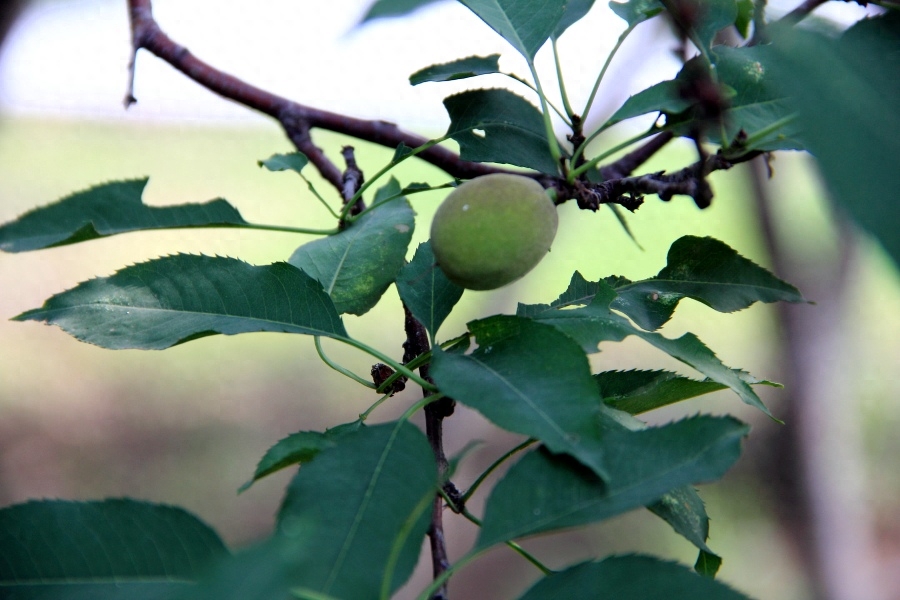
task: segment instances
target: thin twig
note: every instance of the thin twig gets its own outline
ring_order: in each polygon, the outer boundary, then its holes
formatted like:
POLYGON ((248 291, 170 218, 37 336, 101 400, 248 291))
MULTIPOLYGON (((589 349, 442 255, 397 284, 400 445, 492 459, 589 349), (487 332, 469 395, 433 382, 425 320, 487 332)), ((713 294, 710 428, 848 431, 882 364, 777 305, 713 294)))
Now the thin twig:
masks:
MULTIPOLYGON (((394 149, 402 143, 412 148, 425 144, 428 140, 421 136, 403 131, 391 122, 359 119, 303 105, 259 88, 217 69, 197 58, 185 47, 175 42, 164 33, 152 16, 152 0, 128 0, 134 50, 145 49, 212 92, 276 119, 297 147, 306 154, 306 150, 301 145, 309 146, 308 134, 311 129, 319 128, 345 134, 394 149)), ((434 146, 420 154, 420 158, 436 166, 456 178, 467 179, 490 173, 507 171, 490 165, 462 160, 457 154, 441 146, 434 146)), ((325 167, 324 177, 339 189, 340 178, 334 179, 334 172, 325 167)), ((321 172, 324 166, 312 156, 307 155, 321 172)), ((133 95, 129 90, 128 97, 135 102, 133 95)))
POLYGON ((809 15, 817 8, 829 0, 806 0, 796 7, 796 8, 780 19, 780 22, 792 24, 798 23, 809 15))
MULTIPOLYGON (((344 146, 342 149, 342 155, 345 161, 346 167, 341 179, 342 184, 341 189, 341 194, 345 205, 350 202, 353 202, 353 206, 349 210, 348 215, 357 215, 364 211, 366 207, 362 197, 358 197, 355 201, 353 201, 365 180, 364 175, 357 163, 355 157, 353 146, 344 146)), ((340 227, 344 226, 343 220, 340 227)))
MULTIPOLYGON (((384 121, 359 119, 303 105, 251 85, 200 60, 165 34, 152 16, 152 0, 128 0, 134 53, 144 48, 200 85, 221 96, 269 116, 279 122, 294 145, 307 156, 323 177, 342 193, 344 189, 343 173, 311 139, 310 132, 315 128, 333 131, 391 148, 404 144, 413 149, 428 143, 427 138, 401 130, 396 125, 384 121)), ((620 204, 632 211, 640 205, 640 193, 660 193, 666 200, 674 194, 692 195, 697 201, 698 182, 685 175, 692 167, 668 176, 650 175, 639 178, 625 177, 671 139, 671 134, 662 133, 651 140, 644 147, 601 169, 605 179, 603 184, 567 183, 558 177, 537 173, 527 174, 549 188, 557 188, 558 203, 578 197, 580 207, 593 210, 603 203, 620 204)), ((463 160, 455 153, 439 145, 433 145, 416 155, 456 178, 469 179, 492 173, 513 172, 505 168, 463 160)), ((136 102, 133 92, 134 66, 132 61, 126 103, 136 102)), ((751 153, 744 157, 717 165, 712 171, 757 155, 751 153)))

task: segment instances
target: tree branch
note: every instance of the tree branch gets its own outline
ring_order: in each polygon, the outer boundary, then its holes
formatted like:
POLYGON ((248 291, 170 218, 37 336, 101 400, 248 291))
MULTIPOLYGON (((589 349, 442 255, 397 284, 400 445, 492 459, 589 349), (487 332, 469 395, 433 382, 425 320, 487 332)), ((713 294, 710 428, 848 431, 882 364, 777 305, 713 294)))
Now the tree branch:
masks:
MULTIPOLYGON (((133 52, 143 48, 166 62, 192 80, 216 94, 274 118, 280 123, 293 143, 302 151, 313 150, 310 160, 328 181, 341 190, 339 171, 326 165, 310 146, 309 131, 315 128, 325 129, 395 149, 401 142, 412 149, 429 141, 424 137, 403 131, 394 124, 383 121, 358 119, 311 107, 289 100, 252 85, 217 69, 195 57, 187 48, 176 43, 164 33, 152 16, 152 0, 128 0, 132 36, 133 52)), ((451 151, 439 146, 435 146, 417 155, 422 159, 438 167, 454 177, 467 179, 504 170, 484 164, 465 161, 451 151)), ((125 106, 137 101, 133 93, 134 63, 132 59, 130 80, 125 106)))
MULTIPOLYGON (((455 407, 455 401, 447 396, 426 406, 425 415, 426 435, 432 448, 438 468, 440 480, 446 492, 453 497, 460 496, 451 482, 445 481, 449 467, 443 448, 443 419, 453 414, 455 407)), ((430 543, 434 578, 437 578, 448 569, 450 565, 446 547, 442 519, 444 504, 442 494, 436 494, 432 508, 431 524, 428 532, 430 543)), ((407 363, 429 350, 430 346, 425 328, 404 304, 405 321, 404 326, 407 338, 403 345, 404 349, 403 363, 407 363)), ((432 600, 445 600, 447 596, 447 584, 445 583, 432 595, 432 600)), ((429 381, 428 365, 423 365, 419 370, 420 375, 429 381)), ((426 395, 430 392, 423 390, 426 395)))
MULTIPOLYGON (((319 128, 343 134, 395 149, 401 143, 413 149, 426 143, 427 138, 401 130, 396 125, 384 121, 359 119, 307 106, 263 90, 215 68, 192 55, 188 49, 176 43, 164 33, 152 15, 152 0, 128 0, 133 48, 128 90, 125 101, 126 106, 136 101, 133 92, 135 57, 138 49, 145 49, 166 62, 200 85, 221 96, 269 116, 279 122, 293 144, 307 156, 323 177, 342 193, 345 189, 344 175, 312 140, 310 134, 312 129, 319 128)), ((655 193, 665 201, 677 194, 690 195, 700 207, 708 206, 712 195, 705 181, 705 174, 754 157, 756 153, 728 161, 711 156, 712 164, 706 165, 704 161, 669 175, 658 173, 636 177, 627 176, 652 156, 675 136, 664 131, 639 148, 600 170, 605 182, 593 185, 580 180, 570 185, 560 178, 538 173, 528 174, 546 187, 557 189, 557 204, 575 198, 582 209, 597 210, 600 204, 609 203, 619 204, 633 211, 643 203, 642 194, 655 193)), ((458 179, 469 179, 490 173, 513 172, 503 168, 463 160, 455 153, 436 144, 417 156, 458 179)))
POLYGON ((652 138, 642 146, 635 150, 627 154, 616 161, 600 169, 600 173, 605 181, 622 178, 628 176, 653 156, 657 152, 674 138, 674 134, 670 131, 665 131, 652 138))

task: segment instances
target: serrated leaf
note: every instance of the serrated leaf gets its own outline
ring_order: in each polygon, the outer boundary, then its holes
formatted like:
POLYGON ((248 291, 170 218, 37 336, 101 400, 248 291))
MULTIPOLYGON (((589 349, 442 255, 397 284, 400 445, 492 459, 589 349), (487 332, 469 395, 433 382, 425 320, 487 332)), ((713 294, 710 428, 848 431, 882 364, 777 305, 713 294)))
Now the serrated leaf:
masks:
POLYGON ((630 555, 611 557, 599 562, 584 563, 550 575, 542 579, 522 596, 519 600, 547 600, 564 598, 568 600, 593 600, 598 598, 687 600, 750 600, 746 596, 717 581, 702 577, 682 565, 648 556, 630 555))
POLYGON ((322 432, 310 431, 303 431, 294 433, 280 440, 268 450, 258 463, 253 477, 238 489, 238 493, 243 492, 259 479, 288 467, 308 462, 314 459, 317 454, 323 450, 334 446, 336 438, 345 433, 359 429, 363 424, 359 421, 354 421, 322 432))
POLYGON ((566 456, 552 455, 545 450, 530 451, 499 481, 488 499, 477 548, 486 548, 504 541, 604 520, 627 511, 652 503, 678 487, 720 478, 739 457, 741 439, 750 431, 746 425, 730 417, 697 416, 663 426, 631 431, 621 426, 606 426, 601 442, 609 477, 605 483, 593 472, 566 456))
POLYGON ((699 574, 710 579, 714 579, 722 563, 722 558, 713 553, 701 549, 693 569, 699 574))
POLYGON ((574 342, 551 327, 517 317, 499 315, 468 324, 479 347, 473 353, 445 352, 435 347, 430 373, 441 392, 480 412, 499 427, 542 440, 552 451, 568 453, 589 466, 601 477, 605 476, 604 459, 596 446, 602 420, 596 387, 591 377, 587 358, 574 342))
MULTIPOLYGON (((687 485, 668 491, 652 504, 647 505, 648 510, 668 523, 676 533, 683 536, 701 550, 710 550, 705 543, 709 533, 709 520, 705 510, 705 506, 698 493, 693 487, 687 485)), ((616 410, 607 410, 603 411, 616 423, 613 427, 624 428, 630 431, 641 431, 647 429, 648 425, 644 422, 626 413, 616 410)))
POLYGON ((567 0, 459 0, 507 41, 529 61, 533 61, 537 52, 550 37, 563 17, 567 0))
POLYGON ((746 403, 761 410, 768 415, 772 416, 752 389, 741 372, 727 367, 692 332, 675 339, 667 338, 659 334, 645 331, 632 325, 627 319, 612 311, 610 305, 616 297, 616 291, 605 281, 587 282, 577 271, 573 276, 568 290, 550 305, 518 305, 517 314, 556 327, 578 342, 586 353, 597 352, 599 344, 604 341, 620 341, 630 335, 634 335, 699 371, 709 378, 730 388, 746 403))
POLYGON ((568 0, 565 4, 565 8, 563 16, 557 25, 551 37, 557 39, 572 25, 584 17, 594 5, 594 0, 568 0))
POLYGON ((791 106, 797 113, 807 148, 816 157, 821 175, 836 201, 847 210, 853 219, 877 238, 896 264, 900 266, 900 237, 895 226, 900 220, 900 205, 897 201, 897 191, 900 187, 900 171, 896 167, 896 157, 900 155, 900 114, 896 111, 900 103, 900 15, 895 9, 882 16, 866 19, 853 26, 838 41, 804 31, 773 28, 771 51, 775 58, 771 65, 779 88, 790 98, 791 106))
POLYGON ((237 259, 190 255, 173 255, 124 268, 112 276, 92 279, 48 299, 42 307, 18 315, 15 320, 35 320, 57 325, 77 339, 110 349, 164 349, 187 341, 214 334, 233 334, 263 331, 297 333, 331 337, 346 337, 347 333, 330 299, 317 281, 287 263, 277 263, 266 266, 253 266, 237 259))
POLYGON ((467 91, 445 98, 444 104, 452 121, 446 134, 459 143, 461 159, 478 162, 491 162, 511 164, 553 174, 558 173, 558 167, 550 154, 544 122, 539 110, 525 99, 507 90, 501 89, 488 89, 467 91))
POLYGON ((314 461, 303 467, 290 485, 278 516, 278 536, 300 541, 309 551, 298 555, 292 567, 293 585, 345 600, 370 599, 380 587, 388 569, 395 560, 389 591, 395 590, 406 581, 415 566, 428 525, 428 510, 438 486, 438 473, 430 446, 423 433, 405 421, 362 428, 342 436, 335 447, 323 450, 314 461))
POLYGON ((703 552, 711 552, 706 543, 709 533, 709 519, 703 502, 696 490, 690 486, 685 486, 669 491, 658 500, 647 506, 651 512, 668 523, 674 531, 685 538, 703 552))
POLYGON ((437 2, 439 0, 376 0, 371 6, 364 16, 360 24, 380 18, 399 17, 409 14, 427 5, 437 2))
POLYGON ((637 282, 629 282, 623 279, 613 284, 618 297, 611 303, 612 307, 623 312, 644 329, 655 330, 668 321, 681 299, 687 297, 700 302, 720 312, 728 313, 744 309, 756 302, 770 303, 779 301, 801 303, 806 301, 795 287, 777 278, 768 271, 742 256, 723 242, 707 237, 683 236, 674 242, 668 251, 667 264, 655 277, 637 282))
POLYGON ((464 289, 449 280, 436 264, 436 260, 431 249, 430 241, 420 244, 411 262, 402 268, 396 282, 398 293, 415 318, 425 326, 433 343, 439 328, 463 294, 464 289))
POLYGON ((270 171, 277 172, 290 170, 300 174, 309 161, 305 154, 298 152, 283 154, 275 154, 267 159, 258 161, 258 165, 265 168, 270 171))
POLYGON ((209 564, 228 555, 228 551, 214 531, 194 516, 179 508, 125 499, 114 499, 94 502, 76 502, 53 500, 33 501, 0 509, 0 595, 4 598, 162 598, 178 591, 198 578, 209 564))
POLYGON ((223 198, 200 204, 187 204, 163 207, 153 207, 143 204, 142 195, 148 178, 106 183, 70 195, 52 204, 29 211, 13 221, 0 226, 0 249, 9 252, 21 252, 71 244, 134 231, 160 229, 240 226, 247 224, 236 209, 223 198))
POLYGON ((708 379, 702 380, 695 380, 666 371, 610 371, 593 375, 600 389, 603 400, 608 406, 633 414, 639 414, 678 402, 712 392, 727 389, 725 385, 708 379))
POLYGON ((633 27, 642 22, 660 13, 664 10, 663 4, 657 0, 630 0, 626 2, 621 2, 613 1, 609 2, 610 9, 618 16, 627 22, 629 27, 633 27))
POLYGON ((390 197, 400 194, 400 185, 393 179, 377 191, 372 208, 340 233, 302 245, 290 256, 289 263, 302 270, 320 282, 333 301, 339 313, 363 314, 372 308, 395 279, 403 265, 407 249, 414 230, 414 213, 407 199, 401 196, 385 202, 390 197))
POLYGON ((473 56, 445 63, 432 65, 422 69, 410 75, 410 84, 414 86, 427 82, 443 82, 474 77, 479 75, 499 73, 499 54, 493 54, 485 57, 473 56))

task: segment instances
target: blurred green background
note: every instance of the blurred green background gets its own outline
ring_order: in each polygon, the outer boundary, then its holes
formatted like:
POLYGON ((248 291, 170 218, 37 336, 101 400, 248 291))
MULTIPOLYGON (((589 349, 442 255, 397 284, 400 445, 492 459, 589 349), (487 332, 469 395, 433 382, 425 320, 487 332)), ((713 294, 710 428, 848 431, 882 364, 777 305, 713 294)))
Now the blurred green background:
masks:
MULTIPOLYGON (((231 545, 243 545, 267 534, 289 472, 267 478, 240 496, 235 494, 267 447, 290 432, 328 427, 355 419, 375 398, 367 391, 321 364, 308 337, 271 334, 209 337, 162 352, 108 351, 77 342, 55 328, 7 320, 87 278, 166 253, 189 252, 237 256, 257 265, 286 259, 305 236, 229 230, 185 230, 129 235, 27 254, 0 256, 0 337, 3 341, 0 374, 0 502, 7 504, 40 497, 91 498, 126 495, 185 506, 213 525, 231 545)), ((328 217, 296 175, 259 170, 256 160, 291 149, 275 127, 205 127, 5 118, 0 128, 0 219, 7 221, 28 209, 101 181, 150 175, 145 201, 158 205, 228 198, 250 221, 326 227, 328 217)), ((664 265, 667 247, 681 235, 714 235, 763 265, 770 264, 761 240, 746 168, 715 176, 716 202, 704 212, 683 197, 666 204, 652 198, 629 220, 643 251, 630 241, 609 211, 582 212, 570 203, 562 207, 559 238, 548 258, 526 279, 492 293, 468 293, 440 332, 444 340, 461 331, 466 321, 498 312, 514 312, 516 301, 547 302, 561 292, 576 269, 590 279, 616 273, 631 278, 649 277, 664 265)), ((758 598, 810 599, 790 538, 776 521, 777 503, 758 458, 784 429, 724 391, 665 411, 657 420, 696 412, 733 413, 754 424, 742 461, 721 483, 702 487, 712 521, 711 545, 726 558, 720 577, 758 598)), ((847 399, 865 429, 865 463, 852 466, 865 473, 883 541, 894 553, 900 528, 896 515, 900 476, 896 462, 900 413, 895 399, 900 318, 891 307, 899 289, 896 273, 873 244, 866 243, 846 319, 851 331, 840 368, 854 375, 854 396, 847 399)), ((671 338, 689 330, 698 334, 727 364, 779 380, 779 334, 772 306, 758 306, 728 316, 687 301, 662 331, 671 338)), ((551 564, 564 564, 591 554, 645 550, 689 562, 695 551, 649 513, 638 512, 573 534, 547 537, 525 543, 551 564)), ((797 252, 812 261, 828 261, 833 233, 807 158, 784 155, 775 162, 779 209, 797 252)), ((487 425, 478 415, 461 406, 445 426, 451 455, 473 438, 485 441, 464 463, 456 480, 463 489, 485 465, 517 441, 487 425)), ((396 356, 402 355, 402 311, 393 287, 371 314, 346 318, 349 332, 396 356)), ((631 342, 605 345, 594 361, 595 369, 668 368, 690 372, 650 347, 631 342)), ((461 573, 459 588, 476 581, 482 598, 484 578, 502 563, 510 588, 491 591, 504 598, 538 575, 502 549, 461 573)), ((411 197, 419 218, 413 245, 426 239, 430 216, 443 195, 438 192, 411 197)), ((372 363, 362 354, 325 342, 328 354, 359 373, 366 374, 372 363)), ((408 162, 395 172, 401 182, 445 180, 434 168, 408 162)), ((371 174, 390 157, 386 150, 356 143, 363 171, 371 174)), ((474 533, 462 519, 449 519, 451 551, 461 553, 474 533)), ((407 390, 372 417, 383 421, 398 415, 417 394, 407 390)), ((775 414, 782 416, 791 391, 760 389, 775 414)), ((646 169, 684 162, 688 150, 673 148, 646 169)), ((323 134, 316 137, 334 156, 343 140, 323 134)))
MULTIPOLYGON (((223 229, 139 233, 0 259, 0 505, 47 497, 79 499, 130 496, 184 506, 215 527, 233 548, 267 536, 291 470, 269 477, 237 496, 262 453, 278 439, 298 430, 316 430, 353 420, 377 397, 320 363, 309 337, 271 334, 208 337, 161 352, 108 351, 77 342, 56 328, 8 320, 78 282, 154 257, 179 252, 231 255, 259 265, 286 259, 308 236, 223 229)), ((0 223, 80 189, 109 180, 150 176, 144 201, 155 206, 228 198, 250 222, 330 228, 328 215, 295 174, 261 171, 255 161, 293 149, 274 124, 179 122, 10 114, 0 115, 0 223)), ((652 197, 629 221, 641 248, 628 238, 609 210, 582 213, 571 202, 560 207, 560 232, 550 255, 527 278, 492 293, 467 292, 440 332, 439 339, 454 337, 470 319, 515 310, 516 302, 549 302, 563 291, 575 269, 589 279, 615 274, 635 279, 651 276, 664 266, 668 245, 683 235, 713 235, 762 265, 773 268, 772 234, 791 264, 812 281, 824 281, 841 256, 836 227, 809 157, 784 153, 773 160, 774 178, 765 186, 772 198, 773 229, 765 234, 748 164, 712 176, 716 198, 711 208, 700 212, 687 197, 664 203, 652 197)), ((900 464, 900 402, 900 314, 896 309, 900 278, 876 244, 863 237, 845 287, 846 299, 832 324, 841 341, 826 370, 845 375, 850 392, 839 398, 847 431, 826 444, 860 449, 852 461, 833 465, 829 473, 839 489, 844 480, 861 479, 872 562, 887 599, 900 597, 900 464)), ((719 483, 701 487, 712 520, 710 546, 726 559, 719 577, 754 597, 775 600, 811 600, 816 597, 804 548, 812 542, 788 509, 797 500, 783 494, 797 484, 796 456, 783 442, 797 422, 778 425, 724 391, 649 416, 660 421, 698 412, 731 413, 754 425, 742 461, 719 483)), ((758 305, 728 316, 686 300, 662 331, 671 338, 692 330, 727 364, 773 380, 790 379, 792 362, 777 308, 758 305)), ((553 567, 612 552, 647 551, 692 564, 696 551, 649 512, 637 512, 579 531, 526 541, 524 545, 553 567)), ((450 589, 459 598, 508 598, 528 587, 540 574, 514 554, 502 548, 462 571, 450 589)), ((476 413, 460 406, 446 424, 446 443, 451 456, 474 438, 484 442, 464 460, 454 481, 463 489, 495 458, 519 440, 490 426, 476 413)), ((344 318, 351 334, 399 358, 402 354, 403 312, 393 287, 369 315, 344 318)), ((695 375, 673 360, 634 339, 604 346, 593 358, 594 369, 666 368, 695 375)), ((371 176, 390 158, 391 151, 318 131, 314 138, 337 161, 341 144, 352 143, 363 171, 371 176)), ((410 256, 426 235, 442 191, 411 196, 418 218, 410 256)), ((393 172, 401 183, 447 181, 446 174, 409 160, 393 172)), ((476 535, 468 521, 447 516, 451 556, 462 555, 476 535)), ((364 354, 324 341, 327 354, 357 373, 367 374, 372 363, 364 354)), ((642 171, 680 167, 694 159, 690 147, 674 143, 642 171)), ((373 421, 393 419, 419 395, 408 389, 373 414, 373 421)), ((775 416, 788 415, 793 390, 759 389, 775 416)), ((840 290, 816 289, 816 296, 794 280, 815 304, 796 309, 815 312, 840 290)), ((420 589, 431 568, 423 561, 408 589, 420 589)), ((318 190, 333 200, 332 190, 308 170, 318 190)), ((478 494, 470 506, 477 515, 485 494, 478 494)))

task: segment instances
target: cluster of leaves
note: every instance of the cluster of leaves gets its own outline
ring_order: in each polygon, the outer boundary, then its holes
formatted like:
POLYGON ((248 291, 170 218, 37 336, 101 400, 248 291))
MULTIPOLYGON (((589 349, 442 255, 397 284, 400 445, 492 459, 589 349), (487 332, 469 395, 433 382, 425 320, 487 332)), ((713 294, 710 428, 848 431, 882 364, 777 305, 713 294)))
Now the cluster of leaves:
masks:
MULTIPOLYGON (((417 148, 398 147, 393 159, 337 211, 310 186, 342 226, 320 231, 249 224, 228 201, 155 208, 141 202, 145 180, 117 181, 79 192, 0 227, 0 248, 11 253, 55 247, 133 231, 179 227, 233 227, 273 229, 326 236, 300 246, 287 261, 258 267, 230 258, 178 254, 150 260, 80 284, 15 318, 53 323, 80 340, 107 348, 163 349, 209 335, 271 331, 331 338, 361 349, 397 373, 375 384, 322 357, 329 366, 384 394, 359 420, 321 432, 299 431, 269 449, 244 487, 280 469, 303 465, 287 489, 272 537, 257 546, 232 554, 209 528, 180 509, 128 500, 32 502, 0 510, 0 591, 9 598, 272 598, 349 599, 388 598, 407 581, 418 559, 435 494, 443 494, 450 509, 482 526, 476 543, 419 596, 425 599, 456 571, 498 544, 508 544, 546 574, 522 599, 602 597, 744 598, 713 578, 722 560, 707 546, 708 518, 694 484, 718 480, 737 459, 748 427, 734 418, 697 415, 651 428, 635 415, 725 388, 768 414, 752 386, 771 383, 725 365, 695 334, 672 339, 658 332, 685 297, 727 314, 760 302, 804 302, 800 292, 714 238, 681 237, 671 246, 665 268, 640 282, 613 276, 591 282, 575 271, 568 288, 549 304, 519 305, 516 315, 496 315, 471 321, 461 335, 442 341, 438 331, 464 292, 443 275, 426 241, 406 260, 416 222, 408 197, 431 186, 383 182, 360 215, 349 210, 393 166, 441 140, 417 148), (527 438, 502 458, 520 457, 489 493, 481 519, 464 506, 485 477, 460 494, 453 494, 425 436, 408 418, 430 403, 449 397, 478 411, 497 426, 527 438), (644 506, 699 549, 695 570, 650 556, 606 556, 553 573, 515 543, 516 539, 598 522, 644 506), (408 310, 427 329, 433 348, 403 364, 347 332, 341 314, 365 315, 393 283, 408 310), (592 372, 588 356, 633 335, 702 374, 696 379, 665 371, 592 372), (391 381, 403 374, 429 393, 396 421, 367 426, 368 414, 391 396, 391 381), (427 364, 429 379, 414 371, 427 364)), ((513 164, 567 183, 586 180, 617 148, 586 158, 586 144, 620 121, 652 112, 666 117, 629 143, 664 132, 712 140, 728 161, 765 151, 814 147, 816 135, 800 129, 793 93, 773 83, 774 73, 794 77, 784 46, 825 44, 818 38, 784 36, 788 43, 730 48, 711 45, 717 32, 733 25, 745 31, 753 4, 734 0, 707 0, 686 24, 684 6, 646 0, 611 5, 628 24, 620 42, 641 22, 667 12, 701 52, 678 76, 633 96, 604 124, 572 145, 557 141, 549 121, 549 102, 534 68, 534 56, 547 40, 554 41, 591 8, 591 1, 471 0, 463 2, 527 59, 541 108, 508 90, 473 90, 445 100, 452 124, 444 138, 458 141, 463 160, 513 164), (701 97, 688 94, 700 71, 724 100, 713 120, 701 97)), ((411 76, 412 84, 500 73, 497 55, 432 66, 411 76)), ((269 170, 303 172, 307 158, 297 153, 273 156, 259 164, 269 170)), ((378 2, 374 15, 410 10, 422 2, 378 2)), ((580 119, 563 93, 562 117, 578 135, 580 119)))

